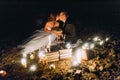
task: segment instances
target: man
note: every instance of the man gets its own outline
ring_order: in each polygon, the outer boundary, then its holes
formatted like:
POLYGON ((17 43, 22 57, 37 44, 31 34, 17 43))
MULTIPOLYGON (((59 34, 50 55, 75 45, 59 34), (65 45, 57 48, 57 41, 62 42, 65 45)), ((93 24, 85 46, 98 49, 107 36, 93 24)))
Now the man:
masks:
POLYGON ((65 11, 61 11, 59 15, 59 20, 63 22, 62 26, 61 27, 63 31, 63 33, 66 37, 66 39, 64 40, 68 41, 75 42, 76 36, 76 34, 75 25, 70 22, 68 18, 69 18, 69 16, 67 12, 65 11))

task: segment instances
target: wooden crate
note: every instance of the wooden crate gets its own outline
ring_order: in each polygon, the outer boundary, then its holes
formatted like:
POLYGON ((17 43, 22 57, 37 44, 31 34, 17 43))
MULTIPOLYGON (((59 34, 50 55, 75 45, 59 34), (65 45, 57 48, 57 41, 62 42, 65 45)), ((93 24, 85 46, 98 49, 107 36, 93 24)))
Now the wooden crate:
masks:
POLYGON ((62 49, 64 50, 59 50, 60 54, 60 60, 63 59, 67 59, 72 57, 72 49, 62 49))
POLYGON ((50 62, 59 61, 59 52, 57 51, 58 52, 54 52, 48 53, 46 54, 47 58, 47 62, 50 62))

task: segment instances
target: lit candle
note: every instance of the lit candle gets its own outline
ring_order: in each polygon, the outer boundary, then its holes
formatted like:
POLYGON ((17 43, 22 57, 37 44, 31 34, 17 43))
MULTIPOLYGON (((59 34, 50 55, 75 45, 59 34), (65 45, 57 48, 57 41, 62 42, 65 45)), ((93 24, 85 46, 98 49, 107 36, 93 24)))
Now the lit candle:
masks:
POLYGON ((0 70, 0 75, 3 77, 7 75, 5 74, 7 74, 5 70, 0 70))
POLYGON ((80 48, 78 48, 77 50, 76 48, 75 55, 73 57, 73 66, 75 66, 79 65, 82 61, 83 60, 88 60, 87 54, 86 51, 80 48))

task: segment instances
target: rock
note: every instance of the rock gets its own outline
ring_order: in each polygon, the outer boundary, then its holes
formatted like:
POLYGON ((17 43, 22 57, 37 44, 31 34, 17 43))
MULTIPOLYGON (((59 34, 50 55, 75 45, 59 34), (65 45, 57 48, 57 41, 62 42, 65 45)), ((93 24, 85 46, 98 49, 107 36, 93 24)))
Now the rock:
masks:
POLYGON ((103 71, 103 66, 100 66, 99 69, 101 71, 103 71))

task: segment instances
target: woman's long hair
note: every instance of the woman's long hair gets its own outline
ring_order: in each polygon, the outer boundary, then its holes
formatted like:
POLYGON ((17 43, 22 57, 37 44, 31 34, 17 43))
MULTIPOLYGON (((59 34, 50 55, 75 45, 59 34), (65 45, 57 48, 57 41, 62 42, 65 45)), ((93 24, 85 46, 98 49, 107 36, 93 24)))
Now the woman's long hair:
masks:
POLYGON ((57 14, 53 13, 50 13, 49 18, 48 16, 48 21, 56 20, 57 14))

